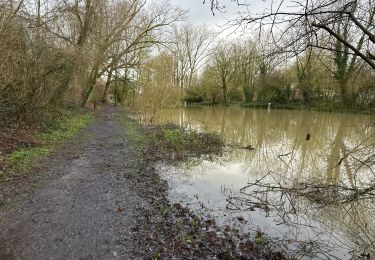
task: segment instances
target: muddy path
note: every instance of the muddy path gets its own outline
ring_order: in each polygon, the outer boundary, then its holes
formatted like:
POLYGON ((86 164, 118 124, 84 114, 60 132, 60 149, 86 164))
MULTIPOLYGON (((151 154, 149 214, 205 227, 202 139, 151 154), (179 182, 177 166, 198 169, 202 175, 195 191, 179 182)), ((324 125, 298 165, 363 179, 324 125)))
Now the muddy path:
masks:
MULTIPOLYGON (((22 192, 14 198, 9 198, 0 208, 0 259, 128 259, 134 256, 134 242, 130 234, 129 230, 136 221, 134 211, 137 205, 141 205, 143 201, 132 188, 126 177, 130 175, 136 166, 136 160, 129 147, 129 141, 120 125, 121 112, 115 108, 106 106, 97 113, 97 119, 77 136, 66 144, 51 157, 46 159, 38 169, 38 173, 27 181, 17 185, 22 192)), ((6 189, 3 183, 2 189, 6 189)))
MULTIPOLYGON (((283 249, 271 242, 266 242, 262 234, 243 234, 228 226, 223 229, 209 216, 199 216, 178 203, 173 204, 167 199, 168 183, 160 177, 155 165, 162 157, 161 147, 150 142, 142 151, 133 145, 135 141, 128 137, 121 123, 123 116, 122 111, 113 107, 105 106, 96 113, 96 120, 53 154, 43 160, 34 171, 8 182, 0 183, 0 260, 19 259, 159 259, 271 259, 280 260, 287 259, 283 249), (265 241, 260 244, 255 241, 260 239, 265 241)), ((140 126, 137 130, 145 136, 149 136, 149 129, 140 126)))

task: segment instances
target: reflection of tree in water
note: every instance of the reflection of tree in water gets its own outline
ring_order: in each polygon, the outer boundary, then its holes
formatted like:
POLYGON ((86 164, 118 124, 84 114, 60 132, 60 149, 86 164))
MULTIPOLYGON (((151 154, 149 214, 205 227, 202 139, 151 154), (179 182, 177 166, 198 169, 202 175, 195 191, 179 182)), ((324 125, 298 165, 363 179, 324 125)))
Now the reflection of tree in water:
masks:
POLYGON ((220 134, 224 136, 225 136, 226 124, 227 119, 226 112, 227 114, 227 109, 224 109, 222 113, 223 114, 222 116, 221 125, 220 134))
POLYGON ((255 155, 246 156, 246 151, 237 152, 238 160, 243 159, 244 163, 247 157, 252 157, 250 168, 255 167, 265 169, 270 165, 279 170, 287 164, 289 169, 283 169, 287 174, 297 176, 324 176, 330 181, 341 179, 340 170, 344 168, 347 175, 351 175, 351 164, 345 154, 352 145, 348 142, 344 142, 346 139, 353 143, 357 143, 364 138, 364 133, 357 135, 364 119, 369 118, 358 115, 299 111, 271 111, 237 108, 207 107, 198 107, 176 110, 166 110, 160 115, 159 122, 173 122, 188 128, 205 129, 221 133, 228 143, 240 147, 250 145, 256 148, 255 155), (311 141, 306 141, 306 133, 312 133, 311 141), (337 168, 337 162, 340 157, 344 158, 342 163, 337 168), (282 160, 278 159, 278 155, 285 155, 282 160), (348 127, 349 122, 354 127, 348 127))
POLYGON ((270 216, 288 227, 292 234, 284 234, 284 239, 298 248, 297 253, 301 248, 297 246, 308 246, 309 253, 328 254, 330 250, 337 248, 345 249, 346 251, 353 250, 356 255, 363 254, 375 254, 375 220, 372 215, 375 210, 375 187, 353 188, 341 185, 328 185, 318 180, 293 180, 285 181, 285 177, 271 172, 262 178, 249 184, 237 193, 227 193, 228 208, 232 210, 249 211, 264 211, 270 216), (312 241, 292 241, 293 233, 299 233, 298 229, 307 229, 314 234, 312 241))
POLYGON ((315 216, 321 223, 325 224, 327 229, 332 229, 332 225, 336 230, 338 229, 345 233, 345 234, 348 239, 347 246, 350 246, 353 242, 353 246, 362 253, 366 252, 374 256, 375 252, 375 225, 373 215, 375 209, 373 201, 368 199, 364 200, 359 200, 345 204, 338 205, 320 210, 315 216))
POLYGON ((339 161, 341 156, 341 152, 344 145, 343 141, 345 134, 344 130, 346 129, 345 127, 347 120, 343 119, 342 119, 340 124, 337 130, 337 132, 333 141, 332 141, 330 154, 329 155, 327 159, 328 164, 327 169, 327 182, 330 183, 336 183, 339 181, 340 175, 340 168, 338 164, 339 161))
POLYGON ((331 144, 331 150, 328 156, 327 163, 327 183, 337 183, 346 180, 354 188, 359 185, 358 181, 365 181, 375 175, 373 169, 375 158, 374 133, 373 129, 368 130, 369 126, 357 125, 348 126, 349 121, 347 119, 343 119, 341 123, 331 144))

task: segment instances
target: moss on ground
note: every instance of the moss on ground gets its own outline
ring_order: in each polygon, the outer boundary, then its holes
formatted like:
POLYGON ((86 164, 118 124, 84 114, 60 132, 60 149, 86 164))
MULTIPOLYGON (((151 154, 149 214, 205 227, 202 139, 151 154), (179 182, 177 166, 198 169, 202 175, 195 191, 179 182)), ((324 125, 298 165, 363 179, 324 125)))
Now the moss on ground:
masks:
POLYGON ((53 126, 41 132, 37 132, 35 135, 38 145, 34 147, 26 147, 18 149, 7 155, 3 155, 0 159, 0 164, 2 167, 0 170, 0 180, 4 181, 11 180, 14 176, 26 171, 36 165, 40 160, 48 155, 53 151, 61 144, 78 133, 78 131, 88 125, 93 120, 93 116, 89 113, 80 114, 76 114, 72 112, 67 112, 55 122, 53 126))
POLYGON ((91 122, 93 118, 91 114, 83 114, 81 115, 75 115, 69 118, 65 118, 58 121, 55 127, 46 132, 39 133, 37 136, 39 140, 46 142, 50 144, 59 144, 69 138, 73 136, 81 129, 86 126, 90 122, 91 122))
POLYGON ((135 147, 134 147, 137 152, 140 152, 144 150, 148 141, 146 134, 139 129, 139 126, 137 122, 126 116, 124 116, 121 121, 122 127, 123 127, 125 131, 127 136, 132 143, 135 147))

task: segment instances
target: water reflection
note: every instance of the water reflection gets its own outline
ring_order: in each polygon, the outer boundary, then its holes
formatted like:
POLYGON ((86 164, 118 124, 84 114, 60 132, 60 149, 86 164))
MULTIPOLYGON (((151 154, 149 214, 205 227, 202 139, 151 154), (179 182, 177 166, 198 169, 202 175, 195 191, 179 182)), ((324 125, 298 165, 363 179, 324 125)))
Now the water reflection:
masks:
POLYGON ((297 111, 284 111, 278 110, 269 112, 265 110, 260 110, 237 108, 223 108, 200 107, 176 110, 167 110, 159 115, 158 122, 173 122, 182 126, 201 130, 205 129, 218 132, 230 143, 239 147, 250 145, 256 148, 255 154, 245 151, 235 152, 233 156, 237 161, 241 159, 247 162, 251 161, 254 165, 261 168, 263 173, 272 166, 278 171, 280 166, 284 166, 278 155, 289 154, 283 158, 284 162, 291 168, 291 172, 296 175, 317 174, 325 175, 331 181, 338 180, 341 171, 350 179, 349 158, 345 156, 349 150, 367 139, 368 143, 374 143, 374 127, 368 125, 375 118, 364 115, 297 111), (312 138, 306 142, 307 133, 311 134, 312 138), (340 158, 344 158, 342 163, 338 165, 340 158))
POLYGON ((292 182, 313 182, 350 187, 356 189, 370 185, 374 180, 374 165, 370 162, 375 159, 374 117, 362 115, 300 111, 286 111, 278 110, 272 111, 237 108, 194 107, 163 111, 157 120, 158 123, 172 122, 187 128, 215 131, 221 134, 232 147, 224 156, 215 161, 192 162, 176 167, 161 166, 171 185, 174 198, 189 203, 191 207, 203 210, 220 219, 223 224, 239 225, 243 228, 255 229, 259 228, 275 238, 282 239, 293 245, 295 241, 299 241, 312 252, 326 245, 331 245, 331 252, 326 251, 321 257, 349 258, 351 249, 374 253, 375 244, 374 201, 366 197, 341 204, 323 205, 301 197, 285 196, 280 200, 280 194, 273 193, 267 200, 278 199, 277 210, 268 211, 261 208, 249 208, 242 202, 237 210, 228 210, 228 196, 249 200, 249 196, 239 191, 249 182, 253 182, 272 172, 267 178, 267 183, 275 183, 288 185, 292 182), (235 219, 238 214, 245 217, 247 224, 240 223, 235 219), (240 149, 250 144, 257 149, 253 150, 240 149), (311 140, 306 140, 307 134, 311 134, 311 140), (204 203, 207 208, 202 208, 200 203, 204 203), (196 203, 191 203, 192 198, 196 203))

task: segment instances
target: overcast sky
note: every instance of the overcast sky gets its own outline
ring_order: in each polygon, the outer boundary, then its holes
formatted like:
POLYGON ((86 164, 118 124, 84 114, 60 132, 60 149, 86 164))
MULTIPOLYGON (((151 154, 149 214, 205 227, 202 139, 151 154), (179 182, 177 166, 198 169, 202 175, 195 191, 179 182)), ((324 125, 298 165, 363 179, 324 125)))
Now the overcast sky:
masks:
POLYGON ((215 16, 212 14, 209 3, 203 4, 203 0, 170 0, 170 1, 172 5, 177 6, 183 9, 188 10, 189 22, 200 24, 220 25, 225 24, 226 20, 224 16, 227 14, 216 13, 215 16))
MULTIPOLYGON (((214 16, 211 11, 209 0, 207 0, 205 4, 203 4, 203 0, 170 0, 170 3, 183 9, 188 11, 188 22, 196 24, 205 24, 212 27, 216 27, 218 29, 222 29, 229 19, 233 19, 240 16, 240 12, 245 13, 249 12, 247 8, 243 6, 238 6, 230 0, 220 0, 220 3, 224 4, 227 10, 223 13, 216 11, 214 16)), ((252 1, 243 0, 249 2, 249 7, 248 7, 252 14, 257 13, 263 12, 265 8, 269 8, 270 4, 268 1, 260 0, 250 0, 252 1)), ((226 31, 225 35, 232 33, 227 31, 226 31)))
MULTIPOLYGON (((220 3, 226 6, 226 13, 215 12, 215 16, 213 16, 210 7, 210 1, 208 0, 203 5, 203 0, 170 0, 171 4, 182 8, 189 11, 190 17, 190 21, 194 23, 201 23, 220 24, 225 23, 227 18, 233 18, 238 16, 240 12, 246 12, 250 10, 252 14, 262 12, 266 8, 270 8, 270 2, 263 0, 256 0, 248 1, 244 0, 243 2, 247 2, 248 7, 242 6, 238 6, 230 0, 221 0, 220 3)), ((277 0, 274 2, 277 3, 277 0)))

